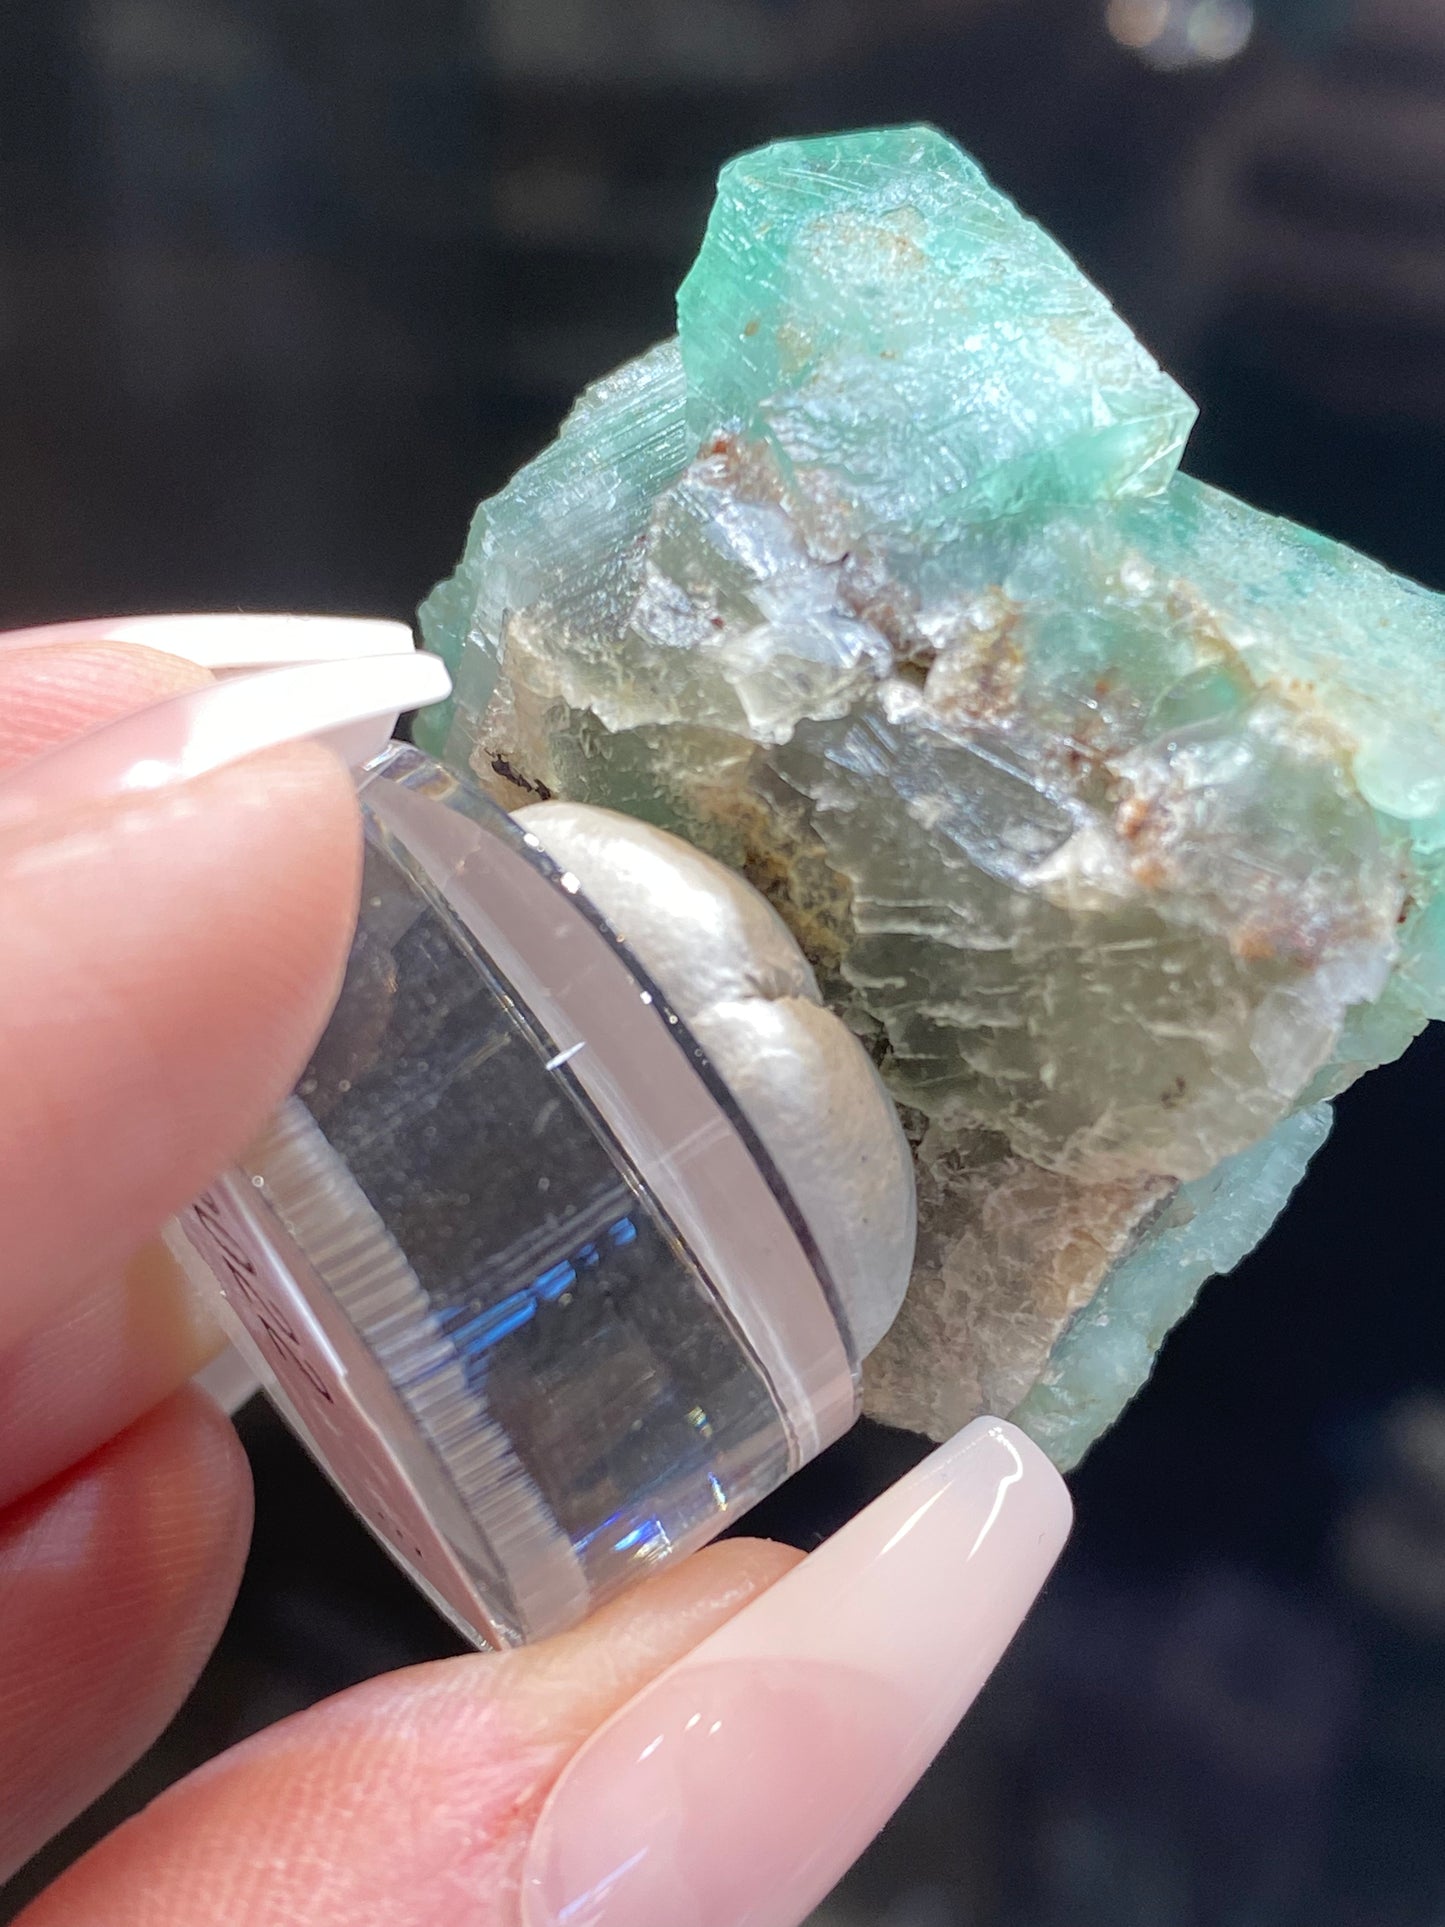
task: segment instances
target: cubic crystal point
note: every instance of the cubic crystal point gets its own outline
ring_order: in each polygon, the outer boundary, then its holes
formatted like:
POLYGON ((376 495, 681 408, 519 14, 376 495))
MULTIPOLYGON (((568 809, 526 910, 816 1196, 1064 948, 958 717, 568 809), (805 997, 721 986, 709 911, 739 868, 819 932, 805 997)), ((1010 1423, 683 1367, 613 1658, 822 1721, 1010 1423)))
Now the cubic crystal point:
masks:
POLYGON ((952 142, 929 126, 773 144, 727 164, 699 257, 679 290, 678 307, 689 426, 699 440, 725 426, 774 452, 792 512, 824 546, 891 535, 912 543, 943 539, 956 523, 1015 511, 1029 503, 1084 501, 1160 490, 1175 469, 1196 411, 1054 241, 1020 213, 952 142))

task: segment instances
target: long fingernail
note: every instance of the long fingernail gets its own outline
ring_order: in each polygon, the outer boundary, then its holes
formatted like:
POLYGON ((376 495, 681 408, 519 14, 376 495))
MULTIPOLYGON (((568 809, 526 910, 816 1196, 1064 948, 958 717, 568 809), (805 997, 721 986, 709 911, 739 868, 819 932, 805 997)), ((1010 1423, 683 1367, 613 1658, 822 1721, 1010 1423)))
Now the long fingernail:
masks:
POLYGON ((940 1449, 791 1573, 616 1714, 569 1764, 547 1802, 529 1850, 522 1883, 525 1927, 797 1927, 874 1836, 944 1742, 1007 1646, 1063 1547, 1072 1513, 1065 1485, 1033 1443, 1001 1420, 981 1419, 940 1449))
POLYGON ((306 738, 322 738, 350 760, 374 747, 375 722, 446 698, 451 679, 439 658, 410 650, 403 654, 334 661, 240 676, 168 699, 103 726, 25 765, 0 782, 0 825, 29 820, 45 810, 151 791, 188 781, 259 751, 306 738))
POLYGON ((275 614, 220 613, 95 619, 17 631, 0 638, 0 647, 11 649, 94 641, 132 643, 176 656, 218 672, 402 653, 415 647, 411 631, 399 622, 377 619, 275 614))

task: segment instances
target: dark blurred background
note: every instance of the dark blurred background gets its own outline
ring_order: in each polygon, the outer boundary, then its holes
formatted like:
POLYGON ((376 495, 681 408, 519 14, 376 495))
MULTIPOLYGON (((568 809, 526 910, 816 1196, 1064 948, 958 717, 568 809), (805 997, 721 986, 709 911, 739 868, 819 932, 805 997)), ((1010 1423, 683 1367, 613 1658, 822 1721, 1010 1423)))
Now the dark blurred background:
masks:
MULTIPOLYGON (((768 135, 927 117, 957 135, 1080 259, 1204 406, 1190 467, 1445 588, 1445 0, 867 0, 23 0, 5 0, 0 19, 0 624, 185 607, 281 607, 405 616, 457 553, 471 505, 547 439, 577 386, 671 329, 671 296, 700 235, 718 162, 768 135)), ((1169 1343, 1153 1384, 1074 1480, 1080 1525, 1055 1583, 962 1733, 884 1837, 817 1918, 831 1927, 1430 1927, 1445 1924, 1445 1334, 1439 1240, 1445 1046, 1437 1034, 1342 1102, 1335 1134, 1275 1234, 1169 1343)), ((149 1758, 0 1898, 3 1919, 69 1856, 175 1775, 246 1732, 355 1679, 454 1645, 256 1404, 240 1420, 260 1489, 256 1548, 231 1630, 190 1704, 149 1758)), ((915 1442, 864 1427, 766 1509, 765 1528, 809 1545, 919 1453, 915 1442)))

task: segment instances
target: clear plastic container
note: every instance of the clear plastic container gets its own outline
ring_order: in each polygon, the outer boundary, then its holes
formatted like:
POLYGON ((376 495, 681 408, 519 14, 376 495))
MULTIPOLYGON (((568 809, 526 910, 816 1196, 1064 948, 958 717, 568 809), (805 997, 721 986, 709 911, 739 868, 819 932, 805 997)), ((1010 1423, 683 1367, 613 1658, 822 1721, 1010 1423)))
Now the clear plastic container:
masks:
POLYGON ((410 748, 392 746, 357 776, 367 845, 359 927, 338 1007, 304 1078, 259 1145, 180 1220, 190 1259, 204 1258, 282 1409, 358 1511, 464 1633, 488 1645, 514 1645, 566 1628, 653 1565, 701 1546, 853 1423, 858 1359, 810 1232, 745 1119, 655 984, 535 841, 478 791, 410 748))

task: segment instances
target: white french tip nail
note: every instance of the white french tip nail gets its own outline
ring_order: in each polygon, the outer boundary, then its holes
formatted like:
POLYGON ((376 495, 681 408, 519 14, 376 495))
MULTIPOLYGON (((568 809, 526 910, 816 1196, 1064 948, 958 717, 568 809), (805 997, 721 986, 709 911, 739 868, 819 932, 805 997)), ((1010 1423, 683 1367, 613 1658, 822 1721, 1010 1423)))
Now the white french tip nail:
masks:
POLYGON ((270 667, 414 652, 416 639, 406 624, 389 620, 300 615, 223 613, 111 618, 53 625, 18 633, 4 640, 15 648, 102 641, 136 644, 172 655, 219 674, 270 667))
POLYGON ((103 726, 44 755, 0 781, 0 825, 31 819, 46 810, 152 791, 189 781, 261 751, 303 739, 324 740, 352 765, 376 753, 378 721, 389 730, 396 715, 446 699, 452 685, 444 664, 434 656, 412 651, 316 663, 234 677, 163 701, 103 726))

